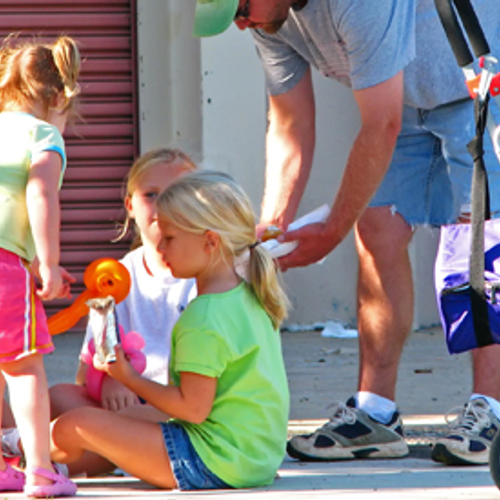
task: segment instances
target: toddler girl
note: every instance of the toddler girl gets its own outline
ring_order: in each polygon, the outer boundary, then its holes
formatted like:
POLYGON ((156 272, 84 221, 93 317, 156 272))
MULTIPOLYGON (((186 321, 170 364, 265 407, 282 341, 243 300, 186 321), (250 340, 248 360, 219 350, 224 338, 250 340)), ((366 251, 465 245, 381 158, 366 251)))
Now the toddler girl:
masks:
POLYGON ((72 113, 78 91, 77 80, 80 68, 80 58, 77 46, 71 38, 61 37, 52 44, 30 43, 14 46, 8 41, 0 50, 0 312, 0 389, 2 398, 7 382, 12 410, 23 442, 26 460, 26 476, 9 465, 0 456, 0 491, 23 491, 30 497, 66 496, 75 494, 77 486, 52 466, 49 450, 49 402, 47 384, 42 355, 54 350, 41 301, 60 297, 69 297, 69 284, 75 280, 59 265, 60 251, 59 239, 60 213, 58 193, 66 165, 66 157, 62 135, 68 118, 72 113), (34 275, 40 279, 40 288, 36 288, 34 275))

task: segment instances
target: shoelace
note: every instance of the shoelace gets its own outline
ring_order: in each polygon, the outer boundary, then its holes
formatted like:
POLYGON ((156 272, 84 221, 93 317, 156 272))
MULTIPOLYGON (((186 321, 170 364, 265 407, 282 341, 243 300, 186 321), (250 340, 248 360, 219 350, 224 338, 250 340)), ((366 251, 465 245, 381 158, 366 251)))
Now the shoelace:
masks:
POLYGON ((333 413, 329 421, 322 427, 336 427, 339 425, 347 423, 348 424, 355 424, 357 417, 355 409, 347 406, 341 402, 335 402, 328 406, 328 409, 333 408, 333 413))
POLYGON ((445 416, 446 421, 449 425, 451 431, 469 435, 483 427, 488 427, 492 424, 487 410, 481 406, 471 401, 464 407, 456 407, 450 410, 445 416), (450 420, 450 416, 455 414, 459 414, 454 420, 450 420))

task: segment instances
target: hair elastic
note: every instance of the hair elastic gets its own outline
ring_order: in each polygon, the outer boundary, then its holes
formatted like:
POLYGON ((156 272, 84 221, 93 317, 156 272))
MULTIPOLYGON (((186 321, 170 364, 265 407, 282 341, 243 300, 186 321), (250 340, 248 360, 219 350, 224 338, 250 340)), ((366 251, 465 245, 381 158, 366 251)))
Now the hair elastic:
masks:
POLYGON ((260 241, 258 240, 253 243, 254 244, 249 245, 248 249, 249 248, 251 250, 256 247, 256 246, 260 244, 260 241))

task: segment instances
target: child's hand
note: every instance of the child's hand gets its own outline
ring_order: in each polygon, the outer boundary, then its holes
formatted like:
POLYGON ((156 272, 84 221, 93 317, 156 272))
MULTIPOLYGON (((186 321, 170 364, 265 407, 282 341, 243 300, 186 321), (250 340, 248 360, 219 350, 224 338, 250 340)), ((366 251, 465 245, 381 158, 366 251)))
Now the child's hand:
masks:
POLYGON ((123 350, 122 345, 115 345, 116 361, 111 363, 101 363, 98 358, 97 354, 94 354, 93 361, 94 367, 98 370, 103 371, 118 381, 126 385, 126 381, 138 375, 127 359, 123 350))
POLYGON ((101 404, 104 409, 114 411, 118 411, 124 408, 135 405, 140 403, 140 401, 136 394, 135 394, 119 382, 108 376, 104 376, 101 395, 101 404))
POLYGON ((67 271, 63 268, 57 265, 53 266, 47 266, 39 264, 38 269, 38 273, 41 283, 41 288, 36 291, 37 295, 43 300, 51 300, 55 298, 71 298, 70 288, 70 284, 76 281, 74 277, 67 271))

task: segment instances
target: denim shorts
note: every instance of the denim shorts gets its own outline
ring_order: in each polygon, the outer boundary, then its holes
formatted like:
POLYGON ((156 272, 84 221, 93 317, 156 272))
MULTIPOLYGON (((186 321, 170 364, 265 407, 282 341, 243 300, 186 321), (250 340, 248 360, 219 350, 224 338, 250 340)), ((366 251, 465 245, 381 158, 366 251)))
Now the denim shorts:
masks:
MULTIPOLYGON (((466 147, 475 134, 473 101, 468 99, 439 107, 429 111, 404 106, 402 129, 398 139, 390 167, 382 183, 369 206, 389 206, 401 215, 411 226, 425 224, 436 226, 455 222, 460 212, 468 212, 470 208, 470 194, 473 163, 471 156, 466 147)), ((500 209, 500 164, 494 152, 488 130, 484 134, 485 164, 489 179, 491 213, 497 213, 500 209)), ((491 102, 490 111, 498 124, 500 114, 495 104, 491 102)))
POLYGON ((200 458, 192 445, 188 435, 182 426, 174 422, 168 422, 166 423, 160 422, 166 447, 175 479, 180 490, 230 489, 232 489, 232 487, 220 479, 207 468, 200 458))

